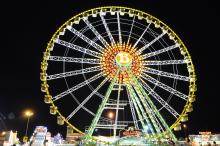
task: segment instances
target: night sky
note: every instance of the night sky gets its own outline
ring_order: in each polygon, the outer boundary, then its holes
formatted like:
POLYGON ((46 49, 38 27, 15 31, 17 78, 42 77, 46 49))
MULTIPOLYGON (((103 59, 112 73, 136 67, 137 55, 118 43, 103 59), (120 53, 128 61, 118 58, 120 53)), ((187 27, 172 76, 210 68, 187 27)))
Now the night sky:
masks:
POLYGON ((64 134, 65 126, 60 126, 56 124, 56 117, 49 114, 49 107, 43 101, 43 95, 40 90, 40 64, 44 50, 53 33, 69 18, 85 10, 100 6, 115 5, 131 7, 144 11, 158 18, 172 28, 185 43, 191 56, 196 70, 198 90, 196 94, 197 100, 194 105, 194 110, 190 115, 188 124, 190 133, 198 133, 198 131, 205 131, 220 132, 220 120, 219 116, 220 110, 219 84, 220 80, 218 75, 220 75, 219 66, 219 45, 217 45, 219 41, 219 13, 217 13, 217 4, 211 3, 211 1, 198 1, 193 3, 190 1, 183 1, 145 0, 118 0, 113 2, 100 0, 77 0, 57 1, 51 0, 49 1, 29 1, 9 2, 6 4, 0 4, 6 9, 1 9, 1 24, 4 24, 1 28, 1 54, 0 61, 1 69, 0 73, 1 77, 0 90, 0 113, 5 117, 4 121, 8 130, 12 129, 18 131, 19 136, 23 136, 27 119, 21 114, 24 110, 29 108, 33 109, 35 114, 31 119, 29 133, 33 132, 35 126, 40 125, 48 126, 49 130, 54 134, 60 131, 64 134))

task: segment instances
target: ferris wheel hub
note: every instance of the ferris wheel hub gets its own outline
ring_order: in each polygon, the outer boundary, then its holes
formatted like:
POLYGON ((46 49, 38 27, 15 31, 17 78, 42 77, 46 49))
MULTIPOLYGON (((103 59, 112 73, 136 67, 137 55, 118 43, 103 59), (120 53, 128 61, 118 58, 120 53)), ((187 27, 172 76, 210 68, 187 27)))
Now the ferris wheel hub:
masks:
POLYGON ((122 52, 122 51, 118 53, 115 58, 116 62, 119 67, 127 67, 131 65, 132 61, 132 57, 129 53, 125 52, 122 52))
POLYGON ((127 45, 123 44, 124 45, 118 44, 115 45, 110 47, 106 49, 102 56, 101 61, 101 66, 104 73, 111 81, 113 79, 118 69, 120 68, 120 72, 116 80, 118 81, 116 82, 126 83, 124 82, 130 81, 130 77, 128 75, 128 69, 131 71, 134 76, 139 76, 142 72, 143 67, 142 56, 137 53, 134 48, 131 47, 131 45, 127 45))

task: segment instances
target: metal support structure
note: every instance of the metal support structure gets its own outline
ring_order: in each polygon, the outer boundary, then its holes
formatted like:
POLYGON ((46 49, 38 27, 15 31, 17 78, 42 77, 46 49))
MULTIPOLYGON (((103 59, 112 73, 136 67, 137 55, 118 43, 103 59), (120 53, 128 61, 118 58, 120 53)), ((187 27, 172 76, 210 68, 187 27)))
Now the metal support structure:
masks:
POLYGON ((149 47, 158 40, 166 34, 164 31, 163 33, 159 35, 146 45, 139 49, 139 50, 140 55, 143 51, 149 47))
POLYGON ((67 117, 67 121, 68 120, 74 116, 74 114, 75 114, 87 103, 90 98, 92 98, 92 97, 105 83, 109 80, 106 78, 97 86, 96 90, 95 88, 91 94, 90 92, 90 95, 83 100, 83 102, 79 105, 77 105, 79 106, 72 111, 74 112, 70 112, 72 113, 67 117))
MULTIPOLYGON (((136 91, 138 96, 140 97, 142 104, 143 104, 146 111, 150 120, 154 127, 158 134, 159 132, 160 134, 161 130, 159 127, 160 124, 156 122, 156 119, 154 119, 153 114, 149 106, 148 107, 148 103, 149 102, 145 101, 144 97, 141 92, 137 87, 135 83, 134 86, 133 86, 135 90, 136 91)), ((151 126, 150 124, 149 126, 151 126)))
POLYGON ((69 94, 78 89, 86 85, 91 82, 92 82, 97 79, 101 77, 102 77, 102 73, 100 73, 92 77, 87 80, 84 81, 80 83, 75 86, 74 86, 71 88, 53 97, 52 100, 55 101, 67 95, 68 94, 69 94))
POLYGON ((150 132, 154 134, 155 132, 154 128, 153 129, 152 125, 153 124, 153 126, 156 127, 156 124, 155 126, 154 123, 153 123, 151 123, 149 115, 148 116, 144 109, 139 99, 134 90, 130 84, 127 84, 129 92, 133 95, 134 100, 139 108, 141 112, 142 116, 143 114, 144 120, 145 120, 147 124, 142 125, 143 127, 143 129, 146 125, 151 125, 151 126, 149 126, 150 130, 150 132))
POLYGON ((118 29, 119 43, 121 46, 122 42, 121 30, 120 21, 120 16, 118 11, 117 13, 117 19, 118 29))
MULTIPOLYGON (((115 127, 114 126, 114 121, 110 120, 112 121, 102 120, 103 119, 99 120, 96 126, 97 129, 113 129, 113 131, 115 127)), ((117 121, 117 125, 116 129, 123 129, 129 125, 127 124, 133 123, 133 121, 117 121)))
POLYGON ((133 103, 136 111, 139 119, 141 123, 141 126, 144 127, 145 126, 144 119, 142 115, 136 102, 134 99, 133 93, 131 93, 129 89, 131 88, 128 86, 126 86, 128 91, 129 96, 130 96, 133 103))
POLYGON ((106 104, 108 100, 111 93, 113 87, 116 81, 117 76, 119 72, 119 70, 118 70, 114 78, 111 82, 107 91, 104 98, 103 99, 101 104, 98 109, 97 113, 92 121, 91 125, 88 130, 86 138, 87 139, 92 136, 92 135, 97 124, 99 119, 100 119, 102 113, 104 109, 104 107, 106 104))
POLYGON ((100 14, 101 19, 105 28, 109 38, 111 42, 111 45, 114 46, 116 44, 114 39, 110 31, 108 26, 104 17, 100 14))
POLYGON ((90 29, 97 37, 102 43, 105 47, 105 48, 109 48, 107 47, 110 46, 106 40, 104 39, 102 35, 100 35, 100 34, 96 29, 87 19, 83 19, 83 20, 90 29))
POLYGON ((151 23, 150 22, 142 34, 133 46, 134 49, 136 46, 140 41, 144 35, 147 31, 151 23))
POLYGON ((117 105, 117 101, 114 102, 110 101, 107 102, 105 107, 103 108, 106 109, 119 109, 123 110, 124 109, 124 105, 125 106, 130 102, 128 102, 121 100, 120 100, 118 104, 118 107, 117 105))
POLYGON ((155 51, 153 52, 147 53, 143 55, 142 54, 143 59, 145 59, 153 56, 158 55, 162 53, 166 52, 178 47, 178 45, 174 44, 176 45, 169 46, 160 50, 155 51))
POLYGON ((136 129, 140 129, 139 128, 136 115, 134 108, 134 103, 133 103, 127 88, 126 89, 128 98, 131 111, 133 120, 134 121, 134 125, 136 129))
MULTIPOLYGON (((153 103, 150 98, 144 90, 140 84, 134 76, 133 78, 134 80, 139 89, 141 90, 142 94, 143 94, 150 105, 152 109, 155 113, 156 115, 159 119, 162 124, 170 137, 175 141, 177 140, 175 136, 165 121, 161 115, 156 107, 153 103)), ((162 133, 162 137, 163 135, 165 133, 162 133)))
POLYGON ((91 40, 83 34, 72 27, 71 26, 67 26, 67 29, 73 33, 84 41, 86 42, 95 48, 100 52, 101 52, 105 49, 102 47, 98 44, 92 40, 91 40))
POLYGON ((184 99, 182 100, 187 100, 188 96, 184 94, 179 91, 178 91, 175 89, 159 81, 148 75, 144 73, 142 73, 144 74, 140 76, 142 77, 146 80, 154 84, 167 91, 179 97, 180 98, 184 99))
POLYGON ((169 111, 176 119, 179 115, 179 113, 177 113, 175 109, 172 107, 161 97, 152 89, 148 86, 150 85, 148 85, 141 79, 139 79, 140 82, 143 87, 148 93, 152 95, 152 97, 156 99, 159 103, 167 109, 167 111, 169 111))
POLYGON ((71 43, 65 41, 63 40, 58 39, 54 40, 55 42, 56 43, 62 45, 62 46, 70 48, 75 50, 89 55, 94 57, 99 58, 101 57, 101 54, 95 51, 89 50, 91 49, 86 49, 77 45, 75 45, 71 43))
POLYGON ((114 127, 114 131, 113 132, 115 138, 117 132, 117 130, 116 132, 118 118, 118 111, 119 105, 120 95, 121 89, 121 85, 119 82, 119 87, 117 99, 117 104, 116 113, 114 127))

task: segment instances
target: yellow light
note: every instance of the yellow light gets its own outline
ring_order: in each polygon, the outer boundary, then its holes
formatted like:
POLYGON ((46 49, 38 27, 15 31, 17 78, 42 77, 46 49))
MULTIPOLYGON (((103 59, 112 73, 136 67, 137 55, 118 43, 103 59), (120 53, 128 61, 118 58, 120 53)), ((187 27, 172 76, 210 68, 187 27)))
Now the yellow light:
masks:
POLYGON ((187 125, 185 124, 182 125, 184 126, 182 127, 187 128, 187 125))
POLYGON ((108 116, 111 120, 114 116, 114 113, 113 112, 109 112, 108 115, 108 116))
POLYGON ((1 133, 2 135, 3 136, 7 133, 4 131, 1 133))
POLYGON ((204 132, 199 132, 199 134, 204 135, 211 135, 212 133, 208 131, 204 132))
POLYGON ((25 116, 30 117, 34 114, 32 111, 28 110, 26 111, 25 112, 25 116))
POLYGON ((118 66, 129 66, 132 62, 132 57, 129 53, 125 52, 119 52, 116 56, 115 58, 117 63, 120 65, 118 66))

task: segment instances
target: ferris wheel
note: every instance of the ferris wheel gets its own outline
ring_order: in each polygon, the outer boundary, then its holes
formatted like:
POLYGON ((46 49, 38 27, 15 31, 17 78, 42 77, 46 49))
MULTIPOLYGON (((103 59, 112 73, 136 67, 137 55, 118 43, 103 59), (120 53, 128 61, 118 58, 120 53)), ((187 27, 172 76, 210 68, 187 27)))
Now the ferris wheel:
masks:
POLYGON ((115 6, 108 6, 93 9, 86 11, 74 16, 63 24, 54 34, 48 44, 41 63, 41 72, 40 77, 42 81, 41 89, 45 94, 44 101, 50 105, 50 113, 56 115, 58 124, 62 125, 65 123, 76 131, 85 135, 87 139, 94 139, 95 134, 103 135, 118 136, 121 129, 132 126, 139 130, 143 131, 145 136, 149 138, 154 137, 164 137, 169 136, 175 140, 172 130, 181 130, 181 122, 188 121, 188 113, 194 110, 192 104, 195 101, 196 79, 194 68, 190 55, 186 47, 178 36, 174 33, 172 29, 158 19, 151 15, 135 9, 115 6), (111 112, 111 116, 107 115, 111 112))

